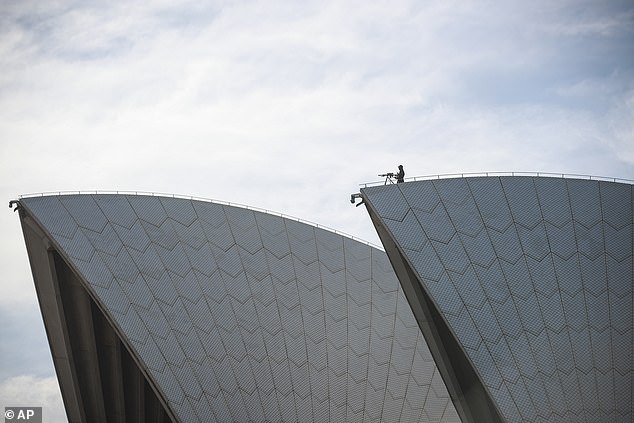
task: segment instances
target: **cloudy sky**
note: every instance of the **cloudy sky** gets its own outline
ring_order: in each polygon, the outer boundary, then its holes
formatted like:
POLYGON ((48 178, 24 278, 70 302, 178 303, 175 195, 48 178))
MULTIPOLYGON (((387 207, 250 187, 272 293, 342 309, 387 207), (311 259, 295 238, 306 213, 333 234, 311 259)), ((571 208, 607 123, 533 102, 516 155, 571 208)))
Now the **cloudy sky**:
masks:
MULTIPOLYGON (((365 210, 350 206, 349 195, 402 163, 408 176, 490 171, 537 171, 605 176, 634 179, 634 4, 631 0, 435 1, 206 1, 195 0, 126 1, 2 0, 0 4, 0 194, 5 203, 25 193, 73 190, 125 190, 176 193, 246 204, 303 218, 378 243, 365 210)), ((46 421, 65 421, 17 215, 6 209, 0 216, 1 243, 0 348, 0 405, 43 405, 46 421)))

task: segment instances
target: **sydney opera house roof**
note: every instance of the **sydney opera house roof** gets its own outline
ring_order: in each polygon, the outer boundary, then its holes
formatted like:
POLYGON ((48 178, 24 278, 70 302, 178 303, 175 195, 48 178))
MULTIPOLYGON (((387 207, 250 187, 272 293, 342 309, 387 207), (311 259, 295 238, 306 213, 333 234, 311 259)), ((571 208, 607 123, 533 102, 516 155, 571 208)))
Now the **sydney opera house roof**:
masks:
MULTIPOLYGON (((180 421, 387 421, 456 422, 460 419, 385 252, 338 234, 287 218, 237 207, 187 199, 140 195, 86 194, 21 198, 19 210, 35 284, 69 421, 180 421)), ((627 412, 616 389, 605 395, 603 387, 607 382, 619 387, 631 373, 631 357, 601 356, 607 347, 596 346, 596 358, 581 360, 572 367, 532 354, 526 368, 501 367, 485 380, 493 394, 515 398, 511 383, 524 387, 524 371, 538 383, 570 371, 596 381, 591 392, 607 396, 612 411, 627 412), (534 376, 543 369, 545 376, 534 376)), ((573 308, 579 296, 616 304, 612 313, 594 316, 594 322, 573 322, 579 341, 631 342, 631 320, 617 325, 613 317, 629 304, 622 298, 632 289, 620 279, 587 291, 570 285, 569 300, 573 308)), ((489 343, 506 345, 516 339, 524 346, 568 336, 570 325, 549 319, 547 332, 531 320, 527 335, 519 327, 509 336, 497 333, 493 322, 484 343, 472 334, 465 334, 464 347, 479 352, 489 343)), ((459 300, 440 296, 448 302, 442 305, 460 336, 464 333, 459 319, 472 314, 459 300)), ((590 269, 597 258, 609 264, 609 273, 621 270, 620 260, 632 260, 630 252, 608 257, 598 253, 588 255, 590 269)), ((479 290, 476 304, 484 313, 504 303, 502 295, 479 290)), ((547 287, 545 292, 520 291, 522 300, 538 305, 561 292, 547 287)), ((509 359, 502 348, 493 355, 474 354, 472 359, 495 363, 509 359)), ((456 256, 456 271, 474 270, 464 256, 456 256)), ((447 275, 440 262, 432 263, 436 280, 447 275)), ((499 259, 483 250, 479 263, 488 264, 499 259)), ((487 330, 474 314, 473 326, 487 330)), ((563 265, 572 253, 563 252, 563 265)), ((613 230, 624 227, 618 219, 613 230)))
POLYGON ((31 196, 20 199, 18 207, 38 297, 69 421, 193 422, 214 421, 598 422, 630 422, 634 420, 634 235, 634 184, 613 181, 527 176, 485 176, 413 181, 366 187, 352 199, 361 197, 384 246, 383 251, 340 234, 279 215, 207 201, 163 196, 110 194, 31 196))
POLYGON ((552 422, 634 422, 633 403, 634 366, 633 313, 633 188, 632 184, 593 180, 512 176, 427 180, 364 188, 361 195, 459 413, 463 421, 552 422))

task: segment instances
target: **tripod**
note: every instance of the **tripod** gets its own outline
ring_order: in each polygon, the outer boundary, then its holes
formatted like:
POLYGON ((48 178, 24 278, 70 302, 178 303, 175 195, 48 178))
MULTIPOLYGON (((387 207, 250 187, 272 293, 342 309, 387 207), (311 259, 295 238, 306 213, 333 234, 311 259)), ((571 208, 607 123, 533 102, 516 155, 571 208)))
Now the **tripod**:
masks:
POLYGON ((387 185, 389 180, 390 185, 394 183, 393 179, 394 175, 394 173, 387 173, 385 174, 380 174, 377 176, 384 177, 385 177, 384 185, 387 185))

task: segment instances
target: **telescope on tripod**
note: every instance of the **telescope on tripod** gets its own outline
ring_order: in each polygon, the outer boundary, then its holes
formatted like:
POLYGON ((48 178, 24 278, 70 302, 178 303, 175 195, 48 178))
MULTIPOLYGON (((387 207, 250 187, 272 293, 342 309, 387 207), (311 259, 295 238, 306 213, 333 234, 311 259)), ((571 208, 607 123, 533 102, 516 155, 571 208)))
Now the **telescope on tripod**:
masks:
POLYGON ((392 184, 394 183, 393 177, 394 179, 395 175, 395 174, 391 172, 383 174, 381 174, 377 175, 380 177, 385 177, 385 180, 384 185, 387 185, 388 181, 392 184))

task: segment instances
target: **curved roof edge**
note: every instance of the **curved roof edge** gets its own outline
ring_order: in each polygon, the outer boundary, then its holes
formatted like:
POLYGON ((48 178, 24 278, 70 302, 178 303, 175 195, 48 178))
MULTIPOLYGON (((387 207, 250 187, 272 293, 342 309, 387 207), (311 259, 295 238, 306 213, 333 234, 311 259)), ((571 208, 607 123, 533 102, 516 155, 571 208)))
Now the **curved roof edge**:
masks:
POLYGON ((160 197, 191 200, 235 207, 269 214, 307 224, 351 239, 362 243, 374 248, 384 251, 383 246, 375 244, 371 242, 337 229, 332 228, 318 223, 283 213, 255 206, 215 199, 181 194, 125 190, 69 190, 65 191, 51 191, 38 193, 18 194, 18 199, 38 197, 76 195, 131 195, 160 197))
MULTIPOLYGON (((525 176, 546 177, 570 179, 592 180, 632 184, 634 184, 634 180, 630 179, 604 176, 597 176, 582 174, 554 172, 526 171, 493 171, 491 172, 477 172, 457 173, 437 174, 408 177, 404 179, 406 182, 427 180, 448 179, 472 177, 488 177, 511 176, 525 176)), ((385 184, 385 180, 360 183, 359 186, 365 188, 385 184)))

